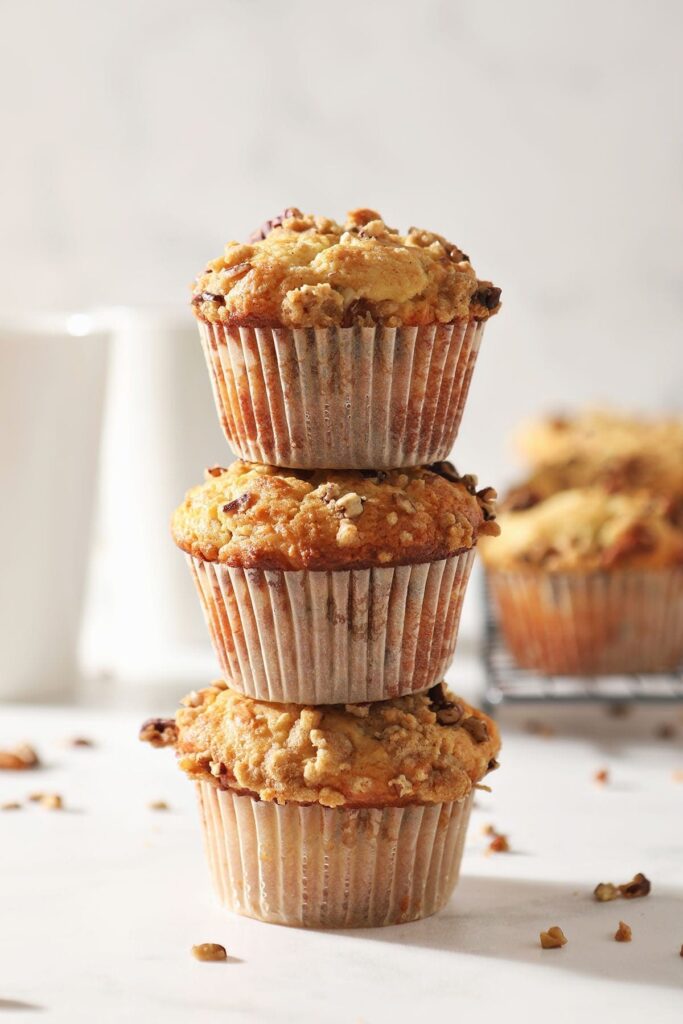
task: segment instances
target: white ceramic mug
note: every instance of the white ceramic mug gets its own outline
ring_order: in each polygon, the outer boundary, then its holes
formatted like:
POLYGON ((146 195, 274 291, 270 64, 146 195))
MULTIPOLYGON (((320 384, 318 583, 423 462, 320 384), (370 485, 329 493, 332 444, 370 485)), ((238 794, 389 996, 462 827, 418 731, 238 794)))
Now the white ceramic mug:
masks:
POLYGON ((0 558, 0 699, 64 699, 74 690, 77 679, 77 646, 91 538, 106 357, 106 334, 88 315, 78 314, 70 316, 35 315, 0 322, 0 534, 3 543, 0 558))

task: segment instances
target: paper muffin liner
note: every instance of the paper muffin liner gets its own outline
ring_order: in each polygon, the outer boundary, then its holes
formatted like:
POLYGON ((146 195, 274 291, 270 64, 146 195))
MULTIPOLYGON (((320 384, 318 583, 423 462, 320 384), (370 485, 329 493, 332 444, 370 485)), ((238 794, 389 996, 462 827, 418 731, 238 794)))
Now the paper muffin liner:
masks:
POLYGON ((306 329, 229 327, 197 320, 209 371, 217 409, 225 436, 236 454, 245 460, 295 468, 395 468, 426 464, 447 458, 457 434, 485 324, 475 321, 419 327, 370 327, 306 329))
POLYGON ((356 809, 290 804, 281 805, 222 790, 208 782, 196 783, 207 855, 215 889, 223 905, 237 913, 276 924, 319 928, 376 927, 407 922, 430 916, 440 910, 447 902, 457 882, 473 794, 460 801, 427 805, 356 809))
POLYGON ((519 666, 550 674, 577 675, 663 672, 678 669, 683 663, 683 568, 649 570, 625 570, 596 572, 488 571, 487 578, 507 646, 519 666))
POLYGON ((188 556, 220 667, 230 687, 260 700, 304 704, 350 703, 383 700, 428 688, 441 680, 453 656, 463 600, 474 557, 473 549, 451 558, 411 565, 340 571, 273 571, 236 568, 188 556))

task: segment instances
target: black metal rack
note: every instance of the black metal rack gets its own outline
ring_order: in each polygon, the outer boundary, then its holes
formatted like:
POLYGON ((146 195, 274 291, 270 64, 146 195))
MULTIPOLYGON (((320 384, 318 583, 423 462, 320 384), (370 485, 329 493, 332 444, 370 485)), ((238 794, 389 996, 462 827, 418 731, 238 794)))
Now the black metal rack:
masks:
POLYGON ((642 674, 611 676, 548 676, 518 667, 506 647, 500 632, 486 587, 484 587, 485 615, 485 630, 483 656, 486 673, 485 703, 491 710, 504 703, 517 704, 536 702, 597 702, 619 704, 634 702, 652 703, 683 700, 683 665, 678 672, 654 675, 642 674))

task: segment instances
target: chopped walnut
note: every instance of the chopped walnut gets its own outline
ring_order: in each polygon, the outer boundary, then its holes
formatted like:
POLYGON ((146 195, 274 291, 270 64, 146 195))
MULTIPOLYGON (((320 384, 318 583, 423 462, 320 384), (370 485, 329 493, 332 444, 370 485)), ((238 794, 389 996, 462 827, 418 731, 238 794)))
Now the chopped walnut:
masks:
POLYGON ((630 882, 618 886, 620 894, 627 899, 637 898, 647 896, 651 890, 651 884, 644 874, 638 872, 630 882))
POLYGON ((159 811, 164 811, 169 810, 169 805, 166 801, 162 800, 151 801, 148 805, 149 809, 159 811))
POLYGON ((409 514, 414 514, 416 510, 416 507, 412 501, 407 495, 400 493, 394 493, 393 498, 394 502, 400 510, 409 514))
POLYGON ((482 743, 487 741, 489 737, 488 733, 488 729, 485 721, 474 716, 472 716, 462 721, 461 725, 470 735, 475 743, 482 743))
POLYGON ((620 895, 618 888, 611 883, 599 883, 594 889, 593 894, 595 899, 600 902, 605 902, 614 900, 620 895))
POLYGON ((156 718, 154 719, 149 719, 143 723, 139 735, 141 741, 150 743, 153 747, 157 748, 174 745, 177 740, 177 728, 174 719, 166 719, 156 718))
POLYGON ((349 518, 356 518, 362 514, 363 510, 363 499, 355 492, 349 492, 336 500, 336 507, 340 509, 349 518))
POLYGON ((546 931, 540 932, 540 945, 544 949, 560 948, 566 944, 568 940, 559 926, 553 926, 546 931))
POLYGON ((349 547, 356 546, 360 540, 357 527, 347 519, 343 519, 340 524, 336 536, 337 544, 341 547, 349 547))
POLYGON ((27 744, 21 744, 11 749, 0 751, 0 770, 26 770, 34 768, 39 765, 39 758, 35 750, 27 744))
POLYGON ((606 784, 609 780, 609 773, 607 769, 600 769, 593 774, 593 780, 597 783, 602 784, 606 784))
POLYGON ((227 961, 227 952, 224 946, 216 943, 202 943, 197 945, 192 945, 192 953, 195 958, 200 961, 208 962, 227 961))
POLYGON ((399 797, 407 796, 413 792, 413 784, 407 779, 405 775, 401 774, 395 778, 390 780, 388 784, 397 788, 399 792, 399 797))
POLYGON ((617 942, 628 942, 632 941, 632 930, 630 926, 621 920, 617 930, 615 933, 614 938, 617 942))
POLYGON ((212 467, 207 467, 205 471, 205 477, 208 479, 212 477, 218 477, 227 471, 225 467, 222 467, 217 465, 212 467))

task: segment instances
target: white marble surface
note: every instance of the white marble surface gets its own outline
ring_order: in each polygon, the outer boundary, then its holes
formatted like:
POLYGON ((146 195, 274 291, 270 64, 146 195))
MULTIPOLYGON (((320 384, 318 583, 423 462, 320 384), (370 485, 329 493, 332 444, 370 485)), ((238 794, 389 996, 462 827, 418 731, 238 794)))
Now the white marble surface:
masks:
POLYGON ((433 919, 397 928, 360 932, 310 933, 270 926, 228 915, 215 904, 203 860, 192 790, 167 753, 138 744, 135 734, 143 711, 0 707, 0 745, 25 738, 37 744, 46 766, 35 773, 0 773, 0 802, 25 796, 30 790, 60 791, 68 808, 60 814, 32 806, 0 815, 0 1021, 40 1020, 78 1024, 136 1021, 170 1024, 204 1021, 375 1024, 433 1019, 543 1022, 609 1021, 672 1024, 683 1017, 683 785, 672 774, 683 767, 683 720, 680 708, 614 720, 600 709, 559 715, 557 736, 544 738, 517 731, 509 715, 501 771, 492 777, 493 793, 478 796, 459 886, 448 910, 433 919), (598 880, 625 881, 642 870, 654 883, 651 897, 599 905, 589 895, 598 880), (222 942, 232 956, 228 964, 200 964, 189 955, 192 943, 222 942), (513 853, 486 856, 482 826, 490 821, 509 834, 513 853), (553 923, 562 926, 570 942, 561 950, 541 951, 537 933, 553 923), (679 740, 653 739, 654 729, 665 718, 678 724, 679 740), (618 944, 611 938, 620 917, 633 926, 633 943, 618 944), (95 749, 69 749, 62 741, 80 733, 98 741, 95 749), (601 788, 591 780, 594 770, 607 766, 612 782, 601 788), (152 812, 147 803, 160 798, 170 802, 169 812, 152 812))

